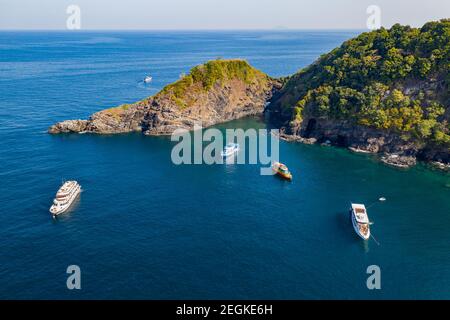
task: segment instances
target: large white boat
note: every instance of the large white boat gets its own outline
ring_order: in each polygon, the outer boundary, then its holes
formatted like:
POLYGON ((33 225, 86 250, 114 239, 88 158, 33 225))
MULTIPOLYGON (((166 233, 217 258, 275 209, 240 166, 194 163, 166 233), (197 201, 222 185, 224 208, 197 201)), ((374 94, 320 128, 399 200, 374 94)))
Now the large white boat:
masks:
POLYGON ((71 206, 73 202, 80 193, 81 191, 81 187, 77 181, 67 181, 66 183, 65 181, 56 194, 56 196, 50 209, 50 214, 51 212, 54 217, 66 211, 71 206))
POLYGON ((152 77, 148 75, 148 76, 145 77, 143 81, 145 82, 143 83, 148 83, 152 82, 152 77))
POLYGON ((367 211, 364 204, 357 204, 351 203, 351 207, 350 211, 352 223, 355 231, 362 239, 367 240, 370 238, 370 222, 367 213, 367 211))
POLYGON ((235 143, 228 143, 225 147, 223 151, 221 152, 221 156, 223 157, 227 157, 232 155, 238 152, 240 148, 239 144, 235 143))

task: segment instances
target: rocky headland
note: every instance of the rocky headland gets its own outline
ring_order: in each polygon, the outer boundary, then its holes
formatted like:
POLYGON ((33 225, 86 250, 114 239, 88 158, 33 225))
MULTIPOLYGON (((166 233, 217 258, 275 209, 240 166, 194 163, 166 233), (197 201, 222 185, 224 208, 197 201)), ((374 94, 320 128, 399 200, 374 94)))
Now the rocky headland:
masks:
POLYGON ((412 28, 408 26, 394 25, 390 30, 382 28, 378 30, 364 33, 355 38, 344 42, 341 46, 322 56, 314 63, 288 78, 280 91, 275 94, 268 109, 271 121, 281 130, 284 140, 308 143, 327 143, 348 148, 355 152, 380 154, 382 162, 399 167, 410 167, 420 160, 436 164, 438 168, 448 169, 450 161, 450 93, 449 89, 450 49, 450 19, 437 22, 429 22, 421 28, 412 28))
POLYGON ((56 134, 56 133, 85 132, 104 134, 122 133, 136 131, 140 131, 148 135, 168 135, 177 129, 183 129, 192 130, 195 123, 200 123, 204 127, 248 116, 262 114, 267 101, 271 98, 274 91, 281 86, 279 82, 271 78, 262 72, 252 67, 245 60, 215 60, 193 68, 188 75, 183 76, 180 80, 163 88, 158 94, 138 102, 100 111, 94 114, 87 120, 69 120, 57 123, 49 128, 49 133, 56 134))

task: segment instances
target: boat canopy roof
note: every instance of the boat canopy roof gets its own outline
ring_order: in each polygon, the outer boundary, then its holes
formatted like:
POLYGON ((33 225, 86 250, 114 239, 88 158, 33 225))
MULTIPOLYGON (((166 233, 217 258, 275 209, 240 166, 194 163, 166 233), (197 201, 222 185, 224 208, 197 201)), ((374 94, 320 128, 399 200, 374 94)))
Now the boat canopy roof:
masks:
POLYGON ((361 209, 365 211, 366 211, 365 205, 363 204, 361 204, 351 203, 352 209, 361 209))
POLYGON ((364 204, 356 204, 352 203, 351 206, 355 216, 357 222, 362 223, 369 223, 369 221, 366 209, 364 204))
POLYGON ((274 168, 275 167, 282 170, 286 171, 288 170, 287 166, 279 162, 275 162, 274 164, 274 168))

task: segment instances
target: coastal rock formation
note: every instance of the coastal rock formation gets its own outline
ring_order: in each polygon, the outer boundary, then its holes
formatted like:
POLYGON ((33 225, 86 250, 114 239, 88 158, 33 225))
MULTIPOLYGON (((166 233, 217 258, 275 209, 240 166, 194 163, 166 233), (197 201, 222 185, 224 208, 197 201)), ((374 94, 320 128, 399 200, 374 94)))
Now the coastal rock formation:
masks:
POLYGON ((145 113, 145 107, 141 105, 123 105, 118 107, 109 109, 103 110, 94 114, 87 120, 68 120, 57 123, 49 128, 48 132, 53 134, 62 133, 84 133, 86 132, 108 134, 123 133, 141 130, 141 123, 145 113))
POLYGON ((309 143, 313 142, 322 143, 328 140, 334 145, 346 147, 356 152, 380 153, 384 162, 398 166, 412 166, 418 160, 441 163, 444 168, 450 161, 450 19, 437 22, 429 22, 419 29, 406 26, 395 25, 389 30, 382 28, 378 30, 364 33, 353 39, 347 41, 341 46, 322 56, 315 62, 287 79, 282 88, 274 96, 267 111, 275 125, 281 128, 285 139, 309 143))
POLYGON ((49 128, 49 133, 74 133, 81 132, 85 131, 88 124, 88 120, 66 120, 68 121, 61 122, 54 125, 49 128))
POLYGON ((204 127, 252 115, 262 114, 266 102, 279 85, 276 80, 272 79, 260 71, 252 67, 245 60, 215 60, 193 68, 190 73, 174 83, 167 86, 156 95, 138 102, 100 111, 94 114, 87 120, 69 120, 58 123, 49 128, 49 133, 89 132, 103 134, 122 133, 136 131, 141 131, 149 135, 167 135, 180 128, 191 130, 195 123, 200 123, 204 127))

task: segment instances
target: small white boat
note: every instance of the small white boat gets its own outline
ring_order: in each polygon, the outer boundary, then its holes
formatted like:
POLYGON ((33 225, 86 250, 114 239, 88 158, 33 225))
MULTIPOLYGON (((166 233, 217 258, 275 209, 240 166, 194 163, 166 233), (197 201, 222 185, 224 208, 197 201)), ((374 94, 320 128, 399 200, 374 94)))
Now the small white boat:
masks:
POLYGON ((237 153, 238 152, 240 148, 239 144, 235 143, 228 143, 225 147, 223 151, 221 152, 221 156, 223 157, 227 157, 237 153))
POLYGON ((152 82, 152 77, 150 76, 146 76, 143 81, 145 82, 143 83, 148 83, 152 82))
POLYGON ((67 181, 66 183, 65 181, 56 194, 55 198, 51 207, 49 211, 54 217, 68 210, 81 191, 81 187, 77 181, 67 181))
POLYGON ((351 207, 350 211, 352 223, 355 231, 362 239, 367 240, 370 238, 370 222, 367 213, 367 211, 364 204, 357 204, 351 203, 351 207))

